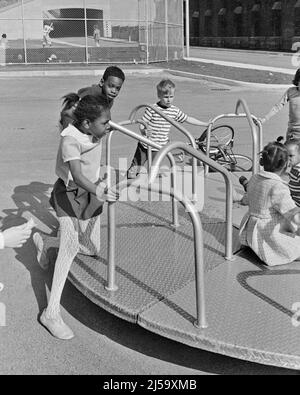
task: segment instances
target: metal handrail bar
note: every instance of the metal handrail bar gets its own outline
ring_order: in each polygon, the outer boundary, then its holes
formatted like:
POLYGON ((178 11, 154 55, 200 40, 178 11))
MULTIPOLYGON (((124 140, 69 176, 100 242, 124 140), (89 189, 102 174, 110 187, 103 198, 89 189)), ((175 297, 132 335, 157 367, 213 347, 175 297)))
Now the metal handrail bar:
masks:
MULTIPOLYGON (((258 154, 262 149, 263 142, 262 131, 262 125, 258 118, 251 114, 245 100, 239 99, 236 106, 236 113, 222 114, 217 116, 211 120, 207 129, 207 137, 206 154, 209 158, 210 147, 211 143, 211 132, 214 125, 218 120, 226 118, 226 119, 235 118, 247 118, 249 122, 251 128, 252 136, 252 155, 253 165, 252 170, 253 174, 256 174, 258 170, 258 154), (237 113, 238 109, 240 105, 244 106, 245 110, 244 114, 237 113), (258 128, 258 134, 256 129, 253 121, 257 122, 258 128)), ((205 165, 205 174, 207 175, 208 171, 208 167, 209 166, 205 165)))
MULTIPOLYGON (((107 254, 108 258, 108 276, 109 280, 106 289, 110 291, 116 291, 117 289, 114 278, 115 276, 115 206, 109 202, 108 205, 108 250, 107 254)), ((159 150, 161 146, 142 136, 130 130, 119 124, 110 121, 111 130, 107 137, 106 144, 107 187, 111 187, 111 142, 114 131, 118 130, 119 131, 139 141, 141 141, 159 150)), ((172 154, 167 155, 171 165, 171 185, 175 191, 176 189, 176 163, 172 154)), ((179 225, 177 200, 172 195, 172 210, 173 226, 178 227, 179 225)), ((125 121, 121 124, 126 125, 133 123, 130 121, 125 121)))
MULTIPOLYGON (((140 135, 126 128, 120 124, 114 123, 113 121, 109 121, 110 125, 113 130, 108 134, 106 144, 106 155, 107 177, 107 184, 109 188, 111 185, 111 172, 110 174, 111 168, 111 141, 114 129, 118 131, 146 144, 160 151, 161 146, 147 138, 140 135)), ((171 153, 168 157, 171 167, 171 186, 176 190, 177 183, 176 176, 176 163, 174 158, 171 153)), ((172 205, 173 227, 179 227, 178 210, 177 203, 175 198, 172 198, 172 205)), ((127 121, 121 123, 128 125, 127 121)))
MULTIPOLYGON (((119 125, 124 126, 126 126, 132 124, 142 124, 146 130, 147 128, 147 123, 140 119, 135 119, 137 120, 128 120, 119 122, 119 125)), ((147 154, 148 162, 147 160, 148 169, 148 173, 150 173, 150 171, 152 163, 152 151, 150 146, 148 144, 147 146, 147 154)))
MULTIPOLYGON (((156 185, 152 185, 154 178, 152 175, 152 182, 147 185, 149 186, 141 185, 140 188, 168 195, 179 201, 184 207, 189 214, 191 218, 193 226, 194 238, 195 275, 196 301, 196 320, 193 324, 198 328, 204 329, 208 327, 206 319, 205 302, 204 273, 203 237, 203 230, 201 220, 198 212, 194 204, 180 193, 172 188, 168 191, 164 191, 156 185)), ((110 291, 116 291, 118 288, 115 279, 115 262, 108 260, 107 283, 106 289, 110 291)), ((112 221, 109 225, 112 238, 110 238, 108 243, 111 254, 114 258, 115 252, 115 217, 113 216, 109 219, 112 221)), ((117 186, 118 190, 128 187, 128 180, 120 182, 117 186)), ((109 202, 110 207, 114 207, 116 202, 109 202)), ((115 214, 115 209, 111 211, 115 214)))
POLYGON ((259 118, 251 114, 251 117, 254 122, 258 128, 259 140, 259 151, 260 153, 263 149, 263 140, 262 123, 259 118))
POLYGON ((253 118, 250 112, 247 102, 243 99, 238 99, 236 106, 236 114, 239 115, 239 107, 243 108, 248 121, 249 125, 251 129, 253 140, 253 145, 252 149, 253 149, 252 153, 253 157, 253 174, 256 174, 258 170, 259 164, 258 156, 260 145, 262 138, 262 136, 257 136, 257 130, 253 121, 253 118))
MULTIPOLYGON (((197 149, 197 145, 196 144, 195 139, 189 131, 187 130, 181 125, 166 115, 156 107, 151 104, 140 104, 133 109, 129 116, 130 121, 134 120, 137 113, 140 109, 148 107, 158 114, 187 137, 193 148, 197 149)), ((194 157, 192 160, 192 199, 194 202, 197 201, 196 191, 197 175, 197 161, 194 157)))
POLYGON ((222 166, 215 161, 211 159, 206 155, 200 151, 188 146, 182 142, 175 142, 167 145, 162 148, 158 153, 154 160, 151 171, 149 182, 153 183, 158 173, 161 162, 165 156, 173 150, 179 148, 193 156, 199 160, 207 164, 215 170, 221 173, 224 178, 226 185, 226 231, 225 254, 225 259, 229 260, 233 260, 232 245, 232 214, 233 192, 233 187, 231 177, 229 172, 222 166))

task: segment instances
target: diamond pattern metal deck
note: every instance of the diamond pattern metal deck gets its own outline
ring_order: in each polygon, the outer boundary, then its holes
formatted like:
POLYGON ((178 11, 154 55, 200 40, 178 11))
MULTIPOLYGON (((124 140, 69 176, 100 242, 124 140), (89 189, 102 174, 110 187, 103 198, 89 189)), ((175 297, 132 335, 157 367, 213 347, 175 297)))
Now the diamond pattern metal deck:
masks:
MULTIPOLYGON (((233 263, 224 260, 225 214, 225 188, 219 174, 212 174, 206 181, 205 187, 206 201, 201 216, 204 232, 205 254, 205 288, 208 329, 197 329, 193 324, 196 317, 192 226, 187 213, 180 207, 179 211, 181 227, 175 229, 171 227, 171 202, 141 203, 119 202, 116 206, 117 229, 116 240, 116 260, 117 266, 116 281, 119 288, 117 292, 105 291, 107 264, 106 259, 107 237, 106 214, 102 215, 101 246, 101 258, 97 260, 86 256, 78 255, 73 263, 69 278, 78 289, 95 303, 121 318, 136 323, 153 332, 194 347, 250 361, 293 369, 300 369, 300 327, 295 308, 300 302, 300 262, 280 267, 266 268, 250 250, 241 250, 233 263)), ((234 225, 238 225, 247 208, 234 205, 234 225)), ((238 252, 239 246, 236 228, 233 235, 234 250, 238 252)), ((238 188, 238 179, 234 183, 238 188)))
POLYGON ((225 265, 220 265, 212 272, 207 273, 205 280, 208 328, 199 330, 193 324, 196 315, 195 306, 195 284, 192 282, 151 308, 139 315, 139 324, 149 330, 177 341, 206 350, 254 362, 295 369, 300 369, 300 329, 291 321, 294 315, 293 304, 300 300, 300 262, 273 270, 263 267, 257 258, 245 252, 235 262, 229 262, 225 265), (257 264, 250 263, 249 259, 253 260, 257 264))
MULTIPOLYGON (((194 279, 194 258, 192 224, 188 221, 184 210, 180 218, 181 226, 174 230, 165 220, 166 215, 165 211, 170 209, 170 202, 160 202, 154 203, 155 209, 152 214, 153 203, 143 202, 134 204, 118 203, 116 209, 116 218, 118 218, 118 225, 116 235, 116 282, 119 288, 117 292, 111 293, 105 289, 107 266, 106 258, 107 244, 107 231, 106 224, 102 225, 101 236, 101 260, 81 255, 77 256, 71 268, 70 279, 77 288, 97 304, 129 321, 136 322, 139 314, 153 304, 163 299, 194 279)), ((225 225, 222 221, 217 223, 204 223, 204 233, 206 272, 207 272, 224 263, 224 245, 225 225)), ((236 243, 235 248, 239 248, 240 244, 236 243)), ((233 238, 237 241, 237 237, 233 238)))

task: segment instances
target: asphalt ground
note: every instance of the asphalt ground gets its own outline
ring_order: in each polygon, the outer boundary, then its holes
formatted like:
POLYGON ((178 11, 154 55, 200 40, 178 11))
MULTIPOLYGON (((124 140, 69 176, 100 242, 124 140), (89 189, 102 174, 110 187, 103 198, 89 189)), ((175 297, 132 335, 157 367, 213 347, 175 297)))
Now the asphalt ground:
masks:
MULTIPOLYGON (((17 250, 8 249, 1 251, 0 282, 5 285, 0 295, 0 302, 6 306, 6 326, 0 327, 0 373, 4 375, 76 374, 103 375, 143 375, 160 374, 164 375, 243 374, 298 374, 292 371, 249 363, 197 350, 155 335, 115 317, 93 304, 67 282, 62 296, 62 314, 77 336, 71 342, 61 342, 52 337, 38 322, 38 316, 46 305, 53 272, 43 272, 36 263, 34 248, 31 239, 25 246, 17 250)), ((25 218, 33 217, 39 230, 49 233, 55 232, 57 223, 48 203, 49 192, 56 179, 54 172, 56 155, 59 139, 57 124, 61 98, 64 94, 98 81, 95 77, 69 76, 56 77, 1 78, 0 117, 1 121, 0 194, 2 223, 6 227, 23 222, 25 218)), ((258 116, 264 115, 283 92, 282 88, 268 90, 188 78, 171 76, 177 86, 175 103, 190 115, 206 120, 223 113, 234 112, 238 98, 245 98, 252 113, 258 116)), ((161 78, 169 75, 161 71, 156 74, 129 74, 112 111, 112 119, 117 122, 128 118, 130 111, 137 105, 143 103, 153 103, 156 99, 155 87, 161 78)), ((130 160, 137 144, 125 136, 117 134, 113 139, 113 165, 118 166, 119 157, 130 160)), ((250 154, 251 140, 249 128, 244 120, 232 123, 236 132, 234 152, 250 154)), ((287 108, 264 126, 264 142, 269 141, 286 132, 287 108)), ((189 130, 197 137, 202 130, 192 126, 189 130)), ((172 139, 183 138, 176 133, 172 132, 172 139)))

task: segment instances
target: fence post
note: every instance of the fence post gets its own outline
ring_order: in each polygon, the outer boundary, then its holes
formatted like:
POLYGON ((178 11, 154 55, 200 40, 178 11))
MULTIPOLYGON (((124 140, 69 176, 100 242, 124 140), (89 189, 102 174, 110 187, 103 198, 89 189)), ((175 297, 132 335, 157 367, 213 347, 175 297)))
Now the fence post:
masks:
MULTIPOLYGON (((5 327, 6 325, 6 305, 4 303, 0 303, 0 327, 5 327)), ((0 285, 0 293, 3 290, 4 286, 1 282, 0 285)))
POLYGON ((184 2, 181 2, 181 13, 182 17, 181 24, 182 25, 181 32, 181 46, 182 56, 184 56, 184 2))
POLYGON ((190 38, 189 21, 189 0, 185 0, 186 8, 186 56, 189 57, 190 55, 190 49, 189 44, 190 38))
POLYGON ((146 22, 146 64, 149 64, 149 13, 148 15, 149 8, 149 4, 146 0, 145 4, 146 22))
POLYGON ((165 0, 165 35, 166 53, 166 59, 167 63, 169 59, 169 53, 168 44, 169 46, 168 39, 168 0, 165 0))
POLYGON ((86 0, 84 0, 84 18, 85 34, 85 47, 86 57, 86 61, 87 65, 89 63, 89 59, 88 44, 88 38, 87 33, 88 35, 87 28, 87 13, 86 4, 86 0))
POLYGON ((22 19, 22 23, 23 37, 24 53, 24 63, 27 64, 27 54, 26 39, 25 34, 24 17, 24 0, 21 0, 21 5, 22 19))

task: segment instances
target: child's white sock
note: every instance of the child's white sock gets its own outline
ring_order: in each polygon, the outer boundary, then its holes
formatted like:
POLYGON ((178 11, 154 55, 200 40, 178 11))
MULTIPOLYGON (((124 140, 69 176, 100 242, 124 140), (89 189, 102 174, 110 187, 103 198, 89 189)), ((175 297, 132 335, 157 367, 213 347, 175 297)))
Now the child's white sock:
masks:
POLYGON ((60 302, 62 293, 71 265, 79 250, 77 220, 67 217, 59 218, 61 232, 59 249, 56 261, 49 302, 46 311, 47 318, 56 317, 60 314, 60 302))

